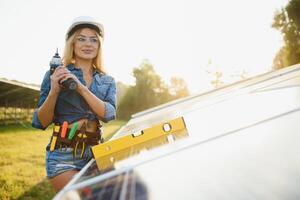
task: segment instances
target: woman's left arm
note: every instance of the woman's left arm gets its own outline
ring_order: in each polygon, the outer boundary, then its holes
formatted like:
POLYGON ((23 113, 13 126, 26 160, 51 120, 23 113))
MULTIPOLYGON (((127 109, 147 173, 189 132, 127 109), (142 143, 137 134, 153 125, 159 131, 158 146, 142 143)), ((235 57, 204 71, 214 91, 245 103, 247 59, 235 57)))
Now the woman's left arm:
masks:
POLYGON ((76 76, 70 73, 61 81, 63 81, 69 78, 73 78, 77 83, 77 91, 85 100, 94 113, 104 122, 107 122, 116 118, 116 85, 114 80, 113 78, 108 88, 107 94, 104 100, 99 99, 96 95, 91 92, 87 87, 80 82, 76 76))
POLYGON ((94 94, 85 86, 81 84, 78 85, 78 93, 83 97, 90 107, 94 113, 98 115, 101 119, 102 121, 107 122, 111 120, 115 119, 116 115, 116 85, 114 79, 110 84, 110 85, 107 92, 106 99, 102 100, 100 99, 94 94))
POLYGON ((105 114, 105 103, 97 97, 86 87, 82 87, 82 88, 78 90, 79 94, 84 98, 93 111, 94 112, 99 116, 102 118, 104 118, 105 114))

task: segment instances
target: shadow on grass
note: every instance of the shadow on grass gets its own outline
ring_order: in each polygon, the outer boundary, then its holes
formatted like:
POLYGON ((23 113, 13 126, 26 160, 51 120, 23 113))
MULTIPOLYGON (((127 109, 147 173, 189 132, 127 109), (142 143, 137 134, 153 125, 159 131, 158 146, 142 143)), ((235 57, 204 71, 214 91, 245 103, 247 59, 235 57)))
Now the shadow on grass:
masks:
POLYGON ((44 179, 43 181, 32 187, 24 193, 24 194, 17 198, 17 200, 48 200, 52 199, 55 195, 56 194, 52 187, 47 179, 44 179))

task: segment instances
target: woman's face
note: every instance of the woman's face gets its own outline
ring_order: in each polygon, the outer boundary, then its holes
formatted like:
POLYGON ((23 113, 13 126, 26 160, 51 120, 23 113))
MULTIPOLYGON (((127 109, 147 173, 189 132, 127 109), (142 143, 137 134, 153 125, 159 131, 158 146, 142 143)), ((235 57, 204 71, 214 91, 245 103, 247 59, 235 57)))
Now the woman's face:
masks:
POLYGON ((100 42, 94 30, 87 28, 83 28, 75 38, 74 47, 74 51, 75 57, 76 59, 93 60, 97 55, 100 44, 100 42))

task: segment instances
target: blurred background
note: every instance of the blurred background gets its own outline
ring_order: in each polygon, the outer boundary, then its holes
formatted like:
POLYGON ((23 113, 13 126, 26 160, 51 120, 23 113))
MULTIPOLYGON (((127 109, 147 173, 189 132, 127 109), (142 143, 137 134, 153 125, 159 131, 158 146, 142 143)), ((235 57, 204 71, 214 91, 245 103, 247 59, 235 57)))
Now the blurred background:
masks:
POLYGON ((132 114, 180 98, 214 89, 267 72, 299 63, 300 21, 300 0, 251 1, 241 0, 229 0, 225 1, 215 0, 206 1, 188 0, 156 0, 148 1, 142 0, 112 1, 92 0, 80 1, 76 0, 44 1, 30 0, 26 1, 8 0, 0 0, 0 22, 1 26, 0 37, 0 110, 0 141, 1 145, 0 158, 0 199, 39 198, 40 192, 44 191, 44 195, 51 197, 53 191, 48 191, 48 182, 44 178, 44 151, 39 152, 38 156, 32 156, 46 145, 49 135, 40 133, 30 128, 31 115, 39 97, 39 87, 45 73, 49 68, 49 63, 57 48, 62 56, 66 30, 74 18, 81 15, 89 15, 103 23, 105 29, 104 50, 104 61, 107 72, 116 79, 118 88, 118 120, 112 123, 106 134, 110 135, 129 119, 132 114), (26 149, 21 149, 17 142, 34 141, 38 144, 34 150, 31 142, 27 144, 26 149), (32 168, 32 161, 34 157, 40 168, 32 168), (25 151, 32 151, 25 160, 22 156, 25 151), (14 167, 8 167, 17 163, 14 167), (32 171, 38 169, 38 173, 32 171), (32 139, 28 140, 29 135, 32 139))

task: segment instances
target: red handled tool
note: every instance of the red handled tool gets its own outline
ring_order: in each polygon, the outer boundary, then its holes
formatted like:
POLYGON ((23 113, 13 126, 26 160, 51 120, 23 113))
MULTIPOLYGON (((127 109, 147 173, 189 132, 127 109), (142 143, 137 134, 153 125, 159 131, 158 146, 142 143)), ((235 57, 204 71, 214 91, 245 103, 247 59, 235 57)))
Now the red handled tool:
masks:
MULTIPOLYGON (((60 135, 61 139, 67 138, 66 137, 68 125, 68 122, 66 121, 64 121, 61 129, 61 134, 60 135)), ((60 148, 61 150, 63 145, 62 144, 62 140, 60 144, 60 148)))
POLYGON ((64 121, 62 126, 61 137, 61 138, 65 138, 67 133, 68 123, 67 121, 64 121))

